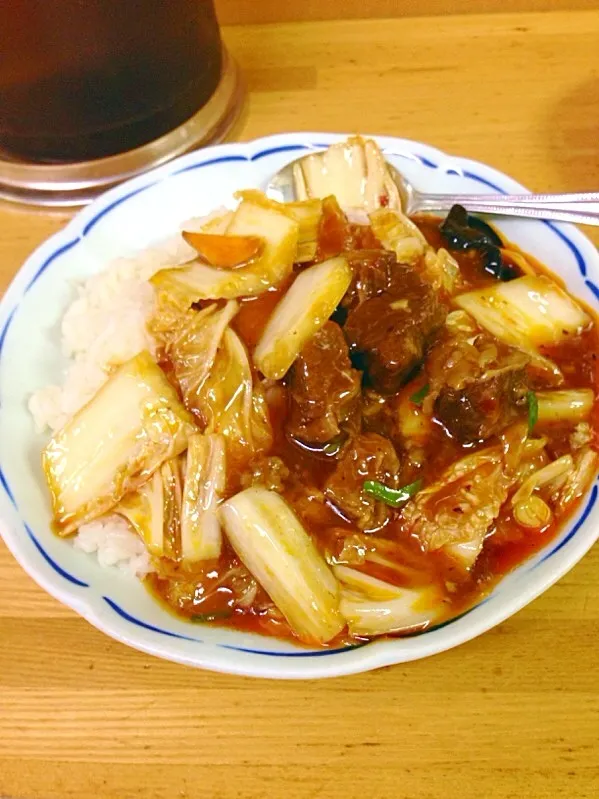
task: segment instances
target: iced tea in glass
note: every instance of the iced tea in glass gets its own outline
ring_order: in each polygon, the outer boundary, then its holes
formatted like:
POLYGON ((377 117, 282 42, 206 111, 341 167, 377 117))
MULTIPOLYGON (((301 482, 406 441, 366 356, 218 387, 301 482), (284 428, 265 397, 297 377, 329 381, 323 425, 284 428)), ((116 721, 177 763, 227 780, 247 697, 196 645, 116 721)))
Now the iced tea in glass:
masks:
POLYGON ((65 163, 91 160, 124 152, 153 140, 182 124, 210 99, 219 81, 222 57, 220 35, 212 0, 0 0, 0 158, 39 163, 65 163))

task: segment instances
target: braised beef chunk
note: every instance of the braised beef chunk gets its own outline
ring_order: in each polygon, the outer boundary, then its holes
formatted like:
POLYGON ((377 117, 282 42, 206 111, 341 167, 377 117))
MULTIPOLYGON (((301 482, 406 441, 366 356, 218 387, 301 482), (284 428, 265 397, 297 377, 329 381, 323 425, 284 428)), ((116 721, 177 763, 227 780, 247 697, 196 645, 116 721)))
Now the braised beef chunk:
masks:
POLYGON ((362 395, 362 431, 378 433, 392 442, 397 452, 401 452, 403 448, 403 442, 400 435, 397 414, 397 404, 393 401, 395 397, 384 396, 369 388, 365 388, 362 395))
POLYGON ((305 346, 290 372, 289 387, 291 401, 287 432, 290 436, 303 442, 316 445, 329 443, 341 434, 342 428, 359 409, 361 373, 352 368, 348 353, 348 347, 340 327, 330 320, 305 346))
POLYGON ((366 531, 374 531, 381 528, 389 517, 389 508, 363 492, 363 483, 368 480, 377 480, 391 487, 397 487, 400 464, 395 449, 389 440, 375 433, 365 433, 357 436, 347 445, 338 461, 334 472, 329 478, 325 486, 325 496, 349 519, 355 522, 360 529, 366 531))
POLYGON ((353 273, 352 282, 340 305, 349 311, 355 308, 367 299, 390 290, 393 284, 394 274, 397 268, 397 259, 393 252, 380 249, 365 249, 344 253, 353 273))
POLYGON ((500 432, 518 417, 527 412, 527 387, 526 367, 530 359, 525 353, 503 344, 482 333, 468 337, 466 333, 455 336, 445 332, 429 355, 427 366, 431 390, 428 401, 434 404, 434 412, 436 417, 456 440, 463 444, 471 444, 483 441, 500 432))
POLYGON ((448 388, 443 389, 437 398, 434 406, 435 416, 452 436, 462 444, 472 444, 483 441, 500 432, 526 410, 526 399, 527 389, 524 370, 506 372, 487 379, 471 383, 460 390, 448 388))
POLYGON ((412 376, 421 363, 435 332, 443 323, 446 313, 432 288, 423 282, 415 270, 398 264, 394 269, 392 283, 388 291, 366 300, 350 311, 344 329, 352 353, 362 354, 370 383, 376 389, 384 393, 394 393, 412 376))

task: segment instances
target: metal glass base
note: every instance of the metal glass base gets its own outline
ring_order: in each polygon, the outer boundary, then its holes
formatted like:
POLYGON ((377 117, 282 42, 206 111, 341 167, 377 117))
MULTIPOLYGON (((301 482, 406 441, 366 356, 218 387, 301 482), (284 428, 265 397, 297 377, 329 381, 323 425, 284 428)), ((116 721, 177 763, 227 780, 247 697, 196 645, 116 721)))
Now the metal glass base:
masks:
POLYGON ((234 123, 242 107, 243 91, 237 67, 232 58, 224 51, 221 79, 212 98, 193 116, 177 128, 157 139, 133 150, 117 155, 90 161, 58 165, 42 165, 0 159, 0 198, 14 202, 47 207, 72 207, 86 204, 99 194, 114 185, 166 162, 192 149, 221 141, 234 123))

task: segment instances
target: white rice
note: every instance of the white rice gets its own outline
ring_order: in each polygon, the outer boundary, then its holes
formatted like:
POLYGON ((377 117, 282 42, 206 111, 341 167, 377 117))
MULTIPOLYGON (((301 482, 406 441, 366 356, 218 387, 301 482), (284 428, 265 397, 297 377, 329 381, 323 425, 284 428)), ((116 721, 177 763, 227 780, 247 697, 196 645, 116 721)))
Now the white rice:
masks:
POLYGON ((74 547, 89 554, 95 553, 99 564, 104 567, 116 566, 124 572, 141 578, 154 570, 150 556, 142 540, 131 531, 126 521, 121 517, 114 515, 105 517, 81 526, 73 541, 74 547))
MULTIPOLYGON (((117 259, 100 272, 77 286, 77 296, 66 312, 61 322, 62 351, 69 360, 62 385, 48 385, 31 395, 28 405, 38 432, 59 430, 90 399, 107 379, 111 369, 125 362, 145 348, 154 354, 155 342, 145 327, 154 307, 154 292, 148 280, 161 268, 183 264, 195 254, 179 234, 160 245, 131 257, 117 259)), ((101 566, 114 566, 141 578, 154 569, 144 544, 122 517, 111 515, 103 517, 81 527, 73 540, 75 548, 96 555, 101 566)), ((185 225, 186 229, 198 229, 206 218, 193 220, 185 225)))
POLYGON ((66 311, 61 324, 63 354, 70 359, 62 385, 49 385, 35 392, 30 399, 29 408, 38 432, 60 429, 95 393, 106 380, 111 369, 125 362, 145 348, 154 353, 155 343, 145 326, 154 306, 154 292, 148 280, 162 268, 183 263, 194 253, 181 237, 177 236, 162 245, 129 258, 118 259, 77 287, 77 297, 66 311))

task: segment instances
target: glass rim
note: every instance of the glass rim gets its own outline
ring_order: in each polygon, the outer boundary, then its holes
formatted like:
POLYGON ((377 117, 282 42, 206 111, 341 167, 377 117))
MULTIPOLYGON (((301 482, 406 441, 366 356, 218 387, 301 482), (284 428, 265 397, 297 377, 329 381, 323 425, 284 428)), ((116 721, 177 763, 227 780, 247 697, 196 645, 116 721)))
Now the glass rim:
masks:
POLYGON ((99 194, 114 185, 163 164, 192 149, 222 141, 240 114, 244 92, 237 65, 223 44, 223 62, 220 80, 211 98, 193 116, 171 131, 141 146, 123 153, 102 158, 65 164, 36 164, 3 159, 0 155, 0 198, 15 203, 50 207, 74 207, 87 204, 99 194))

